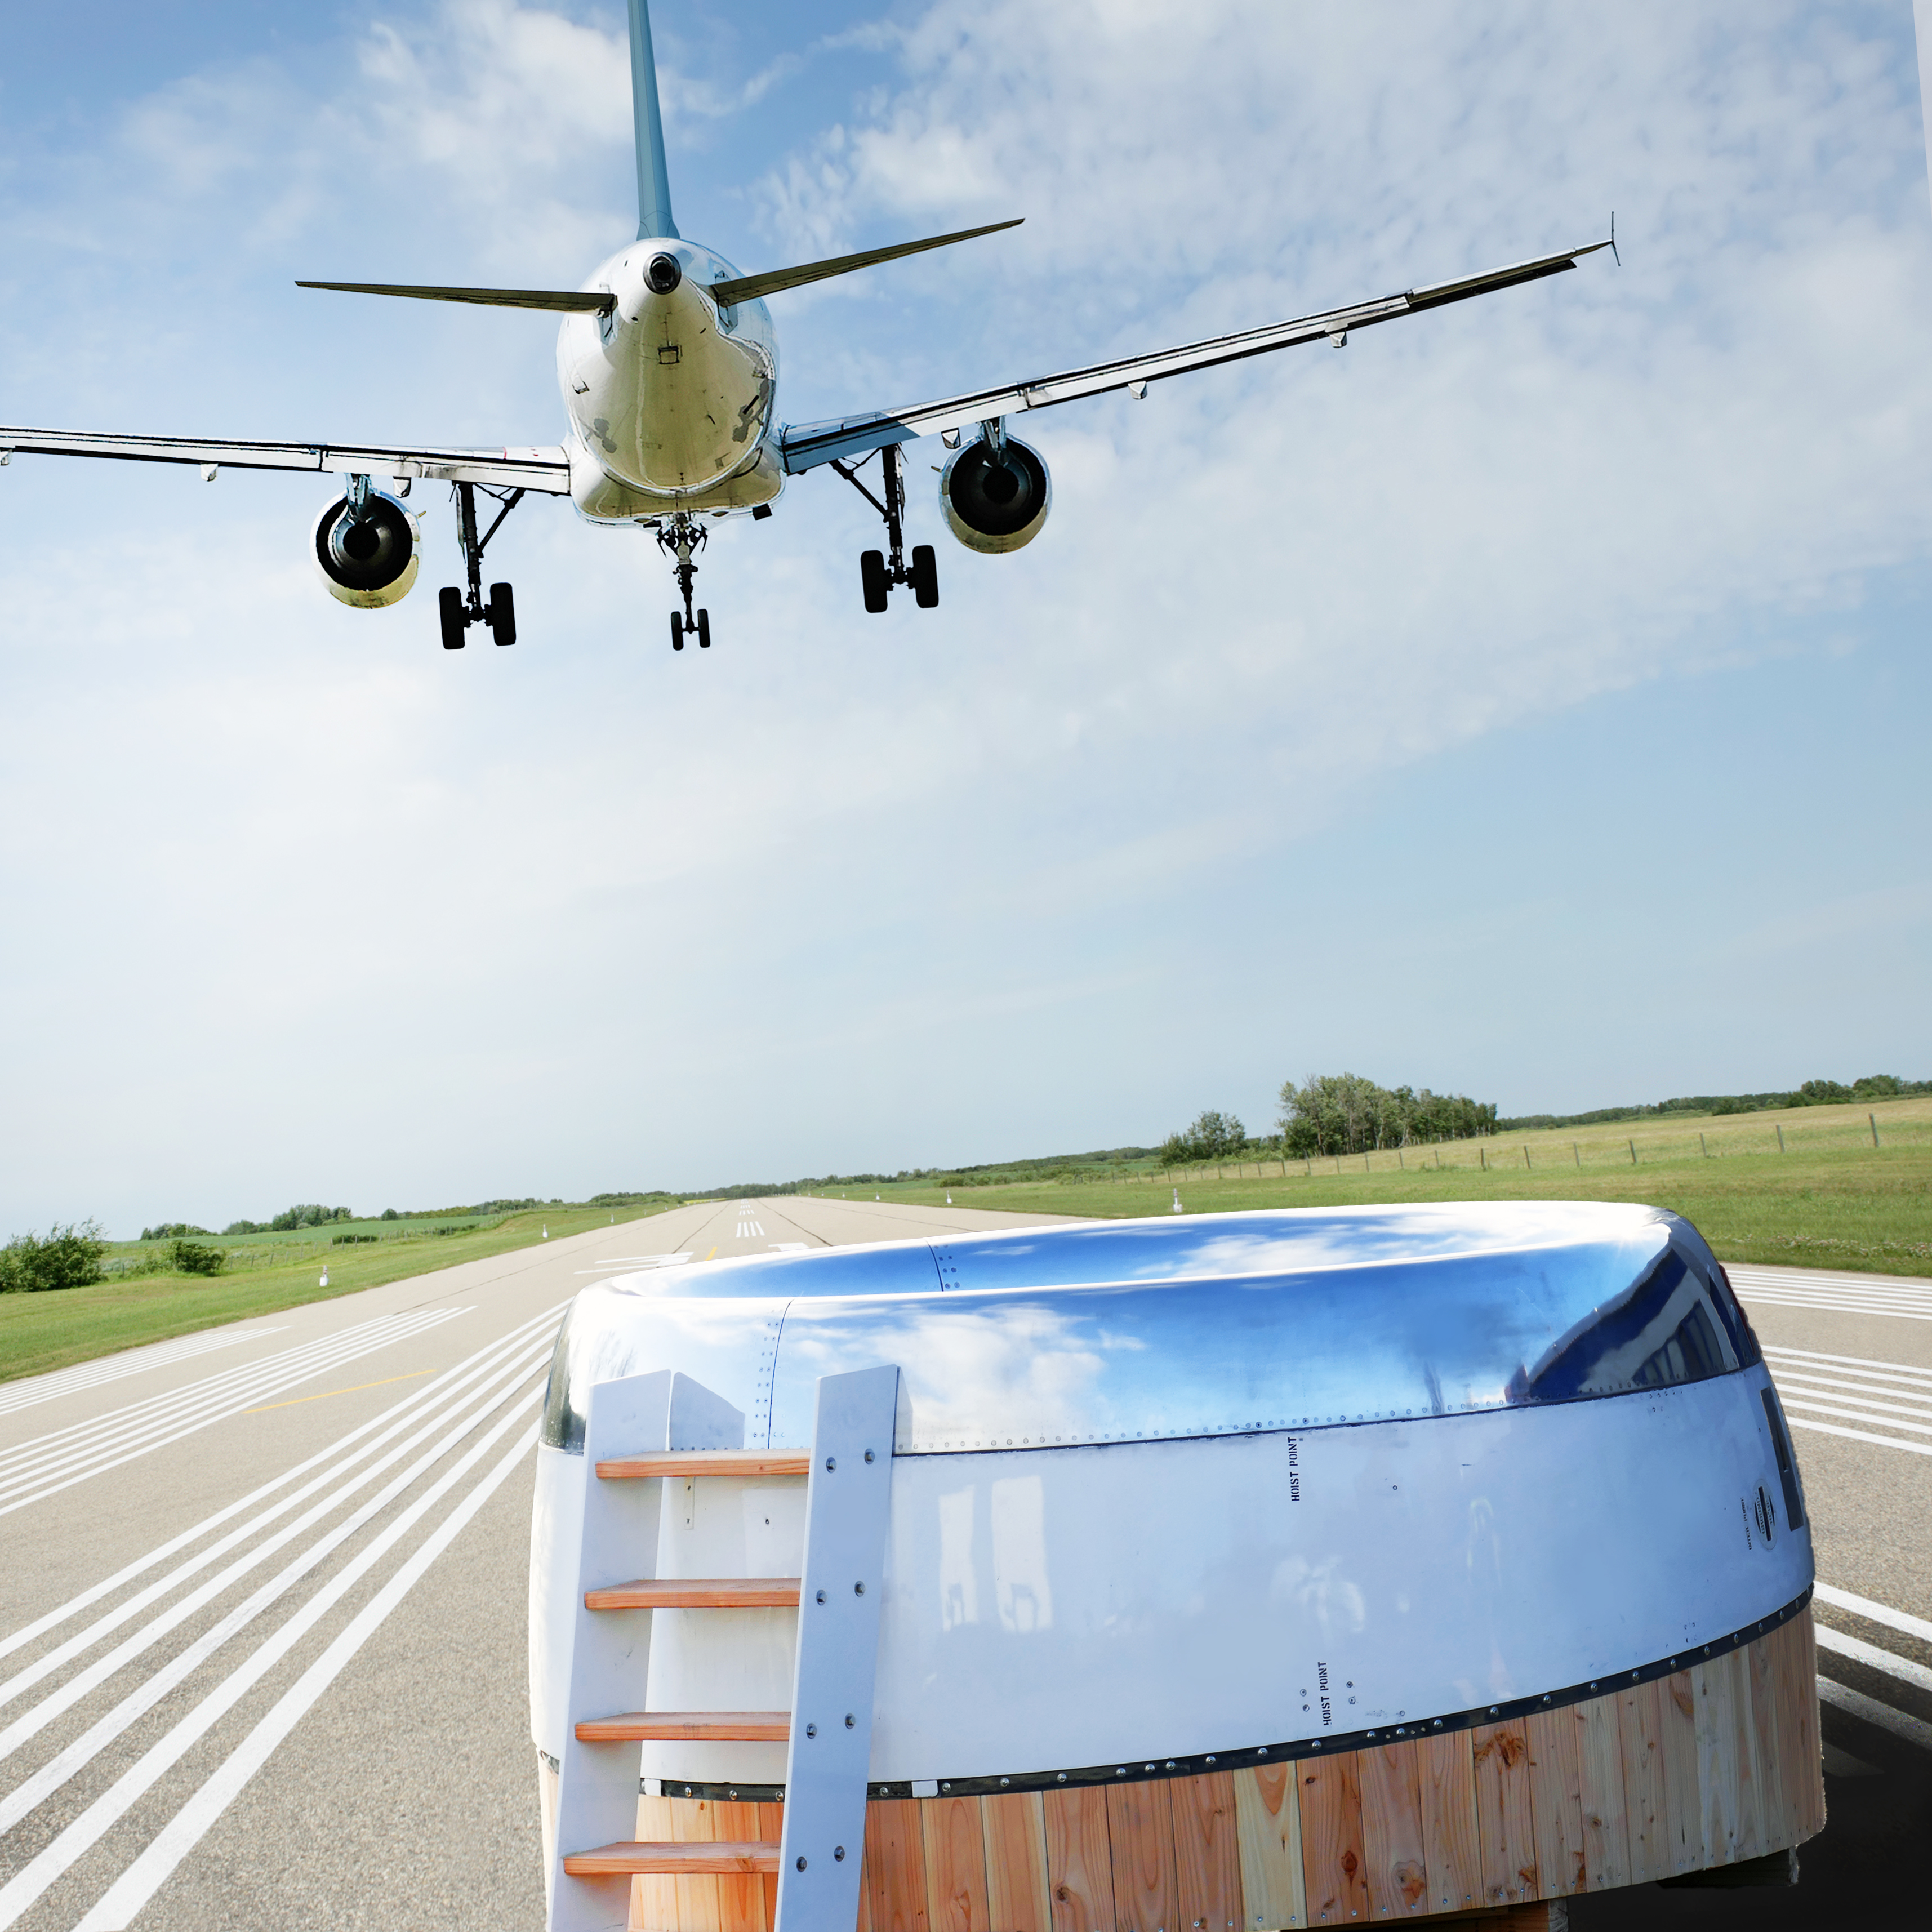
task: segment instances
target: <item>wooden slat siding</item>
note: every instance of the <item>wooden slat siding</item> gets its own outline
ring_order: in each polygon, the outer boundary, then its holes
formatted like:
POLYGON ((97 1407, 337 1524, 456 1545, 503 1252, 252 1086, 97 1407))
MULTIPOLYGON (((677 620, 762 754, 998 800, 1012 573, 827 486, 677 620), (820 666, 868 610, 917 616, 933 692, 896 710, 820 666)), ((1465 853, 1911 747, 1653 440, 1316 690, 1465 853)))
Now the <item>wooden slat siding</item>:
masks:
MULTIPOLYGON (((738 1876, 721 1876, 716 1880, 721 1932, 771 1932, 766 1912, 764 1877, 760 1873, 738 1876)), ((718 1801, 712 1806, 712 1829, 722 1840, 758 1840, 760 1833, 760 1805, 742 1802, 718 1801)))
POLYGON ((1763 1799, 1767 1765, 1757 1733, 1752 1693, 1752 1646, 1746 1646, 1730 1654, 1724 1661, 1730 1676, 1732 1726, 1737 1790, 1737 1834, 1734 1857, 1741 1861, 1756 1858, 1769 1849, 1765 1834, 1763 1799))
POLYGON ((800 1598, 799 1578, 774 1578, 639 1580, 587 1592, 585 1606, 591 1610, 681 1608, 730 1609, 797 1606, 800 1598))
POLYGON ((1669 1869, 1674 1874, 1702 1868, 1708 1861, 1703 1843, 1702 1807, 1697 1754, 1695 1688, 1688 1669, 1674 1672, 1660 1680, 1659 1707, 1664 1771, 1664 1794, 1669 1869))
POLYGON ((1482 1894, 1480 1840, 1477 1816, 1472 1734, 1465 1730, 1418 1740, 1418 1756, 1423 1810, 1426 1868, 1429 1878, 1430 1908, 1436 1912, 1460 1912, 1479 1906, 1482 1894))
POLYGON ((1660 1706, 1661 1685, 1654 1682, 1624 1686, 1617 1694, 1618 1738, 1622 1762, 1629 1859, 1628 1884, 1646 1884, 1671 1875, 1660 1706))
POLYGON ((1336 1925, 1367 1919, 1371 1913, 1365 1878, 1358 1766, 1354 1753, 1337 1752, 1330 1757, 1299 1760, 1296 1765, 1304 1874, 1305 1918, 1310 1926, 1336 1925))
POLYGON ((992 1932, 1053 1932, 1049 1893, 1043 1795, 1038 1792, 988 1796, 980 1802, 987 1885, 987 1922, 992 1932))
POLYGON ((928 1924, 932 1932, 988 1932, 988 1895, 984 1834, 980 1801, 977 1797, 947 1797, 920 1801, 928 1924))
POLYGON ((1785 1762, 1780 1738, 1775 1664, 1780 1633, 1774 1633, 1747 1646, 1748 1693, 1759 1767, 1759 1804, 1761 1852, 1782 1849, 1796 1842, 1792 1810, 1790 1767, 1785 1762))
MULTIPOLYGON (((647 1876, 632 1879, 627 1932, 677 1932, 677 1907, 675 1880, 668 1877, 647 1876)), ((674 1801, 660 1797, 640 1796, 638 1802, 636 1838, 641 1842, 669 1842, 674 1838, 674 1801)))
POLYGON ((1803 1802, 1803 1836, 1808 1838, 1822 1830, 1826 1822, 1826 1801, 1822 1782, 1819 1698, 1816 1688, 1816 1641, 1811 1609, 1809 1606, 1786 1627, 1792 1649, 1796 1652, 1794 1679, 1799 1694, 1798 1716, 1800 1735, 1797 1748, 1789 1757, 1792 1774, 1799 1778, 1803 1802))
POLYGON ((929 1932, 920 1800, 874 1800, 867 1805, 866 1874, 869 1892, 872 1932, 929 1932))
POLYGON ((1165 1780, 1143 1780, 1105 1786, 1112 1872, 1114 1925, 1119 1932, 1178 1932, 1176 1874, 1170 1809, 1165 1780))
POLYGON ((1171 1780, 1168 1785, 1174 1847, 1180 1927, 1186 1932, 1241 1932, 1242 1896, 1233 1774, 1216 1772, 1171 1780))
POLYGON ((1529 1754, 1532 1825, 1540 1894, 1546 1898, 1582 1892, 1588 1888, 1579 1728, 1570 1710, 1534 1712, 1526 1719, 1525 1728, 1529 1754))
POLYGON ((1493 1907, 1533 1900, 1539 1895, 1528 1746, 1524 1724, 1520 1720, 1475 1727, 1471 1733, 1482 1876, 1482 1904, 1493 1907))
POLYGON ((1365 1870, 1371 1910, 1375 1917, 1404 1917, 1428 1912, 1431 1909, 1424 1822, 1420 1757, 1415 1742, 1405 1739, 1357 1753, 1360 1780, 1365 1870))
MULTIPOLYGON (((762 1802, 755 1807, 761 1840, 774 1844, 782 1843, 784 1804, 762 1802)), ((776 1871, 760 1876, 766 1925, 770 1928, 776 1928, 778 1878, 776 1871)), ((862 1884, 857 1932, 871 1932, 869 1897, 862 1884)))
POLYGON ((717 1476, 746 1478, 807 1475, 809 1469, 809 1452, 729 1450, 671 1451, 602 1460, 596 1465, 598 1477, 607 1480, 717 1476))
POLYGON ((1304 1876, 1297 1784, 1293 1763, 1285 1760, 1279 1765, 1245 1768, 1232 1773, 1245 1932, 1283 1932, 1305 1923, 1304 1876))
POLYGON ((1053 1932, 1116 1932, 1106 1790, 1089 1786, 1042 1793, 1049 1898, 1053 1932))
MULTIPOLYGON (((677 1932, 723 1932, 718 1876, 698 1874, 675 1880, 677 1932)), ((716 1804, 707 1799, 677 1799, 672 1801, 672 1840, 681 1844, 698 1845, 718 1840, 722 1835, 716 1828, 716 1804)))
POLYGON ((1621 1887, 1631 1882, 1622 1756, 1619 1742, 1616 1698, 1600 1696, 1572 1707, 1568 1714, 1576 1726, 1586 1889, 1595 1891, 1621 1887))
POLYGON ((1689 1672, 1693 1694, 1700 1801, 1700 1838, 1704 1866, 1734 1863, 1738 1857, 1740 1789, 1742 1776, 1738 1755, 1731 1658, 1727 1654, 1698 1660, 1689 1672))

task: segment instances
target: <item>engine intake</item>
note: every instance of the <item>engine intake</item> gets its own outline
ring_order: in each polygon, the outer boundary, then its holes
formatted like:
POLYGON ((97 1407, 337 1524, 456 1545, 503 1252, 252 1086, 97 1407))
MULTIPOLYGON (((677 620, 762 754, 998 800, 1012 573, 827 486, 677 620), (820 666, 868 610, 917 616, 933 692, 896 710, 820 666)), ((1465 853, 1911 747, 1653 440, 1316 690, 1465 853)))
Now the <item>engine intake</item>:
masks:
POLYGON ((316 518, 311 546, 317 566, 332 596, 355 608, 379 608, 397 603, 414 586, 420 567, 421 528, 419 520, 400 500, 384 493, 370 490, 364 499, 359 520, 349 496, 339 497, 327 506, 316 518))
POLYGON ((1047 466, 1036 449, 1007 436, 1000 452, 985 438, 963 446, 947 462, 938 481, 940 502, 952 534, 966 548, 984 554, 999 554, 1018 549, 1032 540, 1044 525, 1051 504, 1051 482, 1047 466))

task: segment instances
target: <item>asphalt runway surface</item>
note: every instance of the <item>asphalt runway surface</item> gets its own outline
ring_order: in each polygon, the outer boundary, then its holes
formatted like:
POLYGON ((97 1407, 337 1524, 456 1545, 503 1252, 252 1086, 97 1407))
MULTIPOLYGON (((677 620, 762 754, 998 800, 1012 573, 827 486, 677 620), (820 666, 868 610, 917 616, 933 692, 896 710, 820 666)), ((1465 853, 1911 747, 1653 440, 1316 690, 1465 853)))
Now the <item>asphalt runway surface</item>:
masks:
MULTIPOLYGON (((553 1337, 569 1297, 588 1281, 646 1265, 1036 1222, 1039 1218, 792 1196, 684 1208, 0 1388, 0 1932, 308 1927, 538 1930, 544 1916, 534 1755, 527 1732, 526 1590, 534 1424, 553 1337)), ((1629 1889, 1570 1901, 1576 1927, 1834 1925, 1879 1911, 1922 1918, 1917 1873, 1932 1806, 1932 1282, 1739 1267, 1730 1271, 1766 1346, 1796 1436, 1815 1539, 1829 1824, 1803 1851, 1801 1883, 1789 1890, 1629 1889)))

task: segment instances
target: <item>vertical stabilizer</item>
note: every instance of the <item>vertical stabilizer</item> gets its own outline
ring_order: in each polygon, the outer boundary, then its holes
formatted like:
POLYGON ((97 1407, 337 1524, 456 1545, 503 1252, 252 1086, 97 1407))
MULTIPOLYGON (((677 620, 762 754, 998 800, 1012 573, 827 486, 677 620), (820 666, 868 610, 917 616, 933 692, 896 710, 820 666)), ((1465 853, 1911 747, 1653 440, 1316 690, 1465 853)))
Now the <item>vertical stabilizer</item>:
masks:
POLYGON ((646 0, 629 0, 630 41, 640 217, 639 238, 679 237, 672 214, 661 115, 646 0))

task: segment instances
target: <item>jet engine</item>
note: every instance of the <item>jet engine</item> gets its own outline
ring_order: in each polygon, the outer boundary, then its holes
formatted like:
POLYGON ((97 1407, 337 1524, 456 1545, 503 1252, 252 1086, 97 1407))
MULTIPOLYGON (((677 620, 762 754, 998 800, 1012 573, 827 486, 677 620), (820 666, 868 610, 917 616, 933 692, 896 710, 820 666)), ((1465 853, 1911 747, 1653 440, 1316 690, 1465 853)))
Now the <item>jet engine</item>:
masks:
POLYGON ((938 481, 941 504, 952 534, 965 547, 985 554, 1014 550, 1030 542, 1044 525, 1051 504, 1051 483, 1046 464, 1036 450, 997 429, 994 434, 964 445, 948 460, 938 481))
POLYGON ((422 533, 420 521, 398 499, 367 487, 366 479, 357 478, 349 494, 337 499, 322 509, 314 526, 311 548, 317 566, 331 596, 352 607, 373 610, 397 603, 412 587, 419 573, 422 533))

